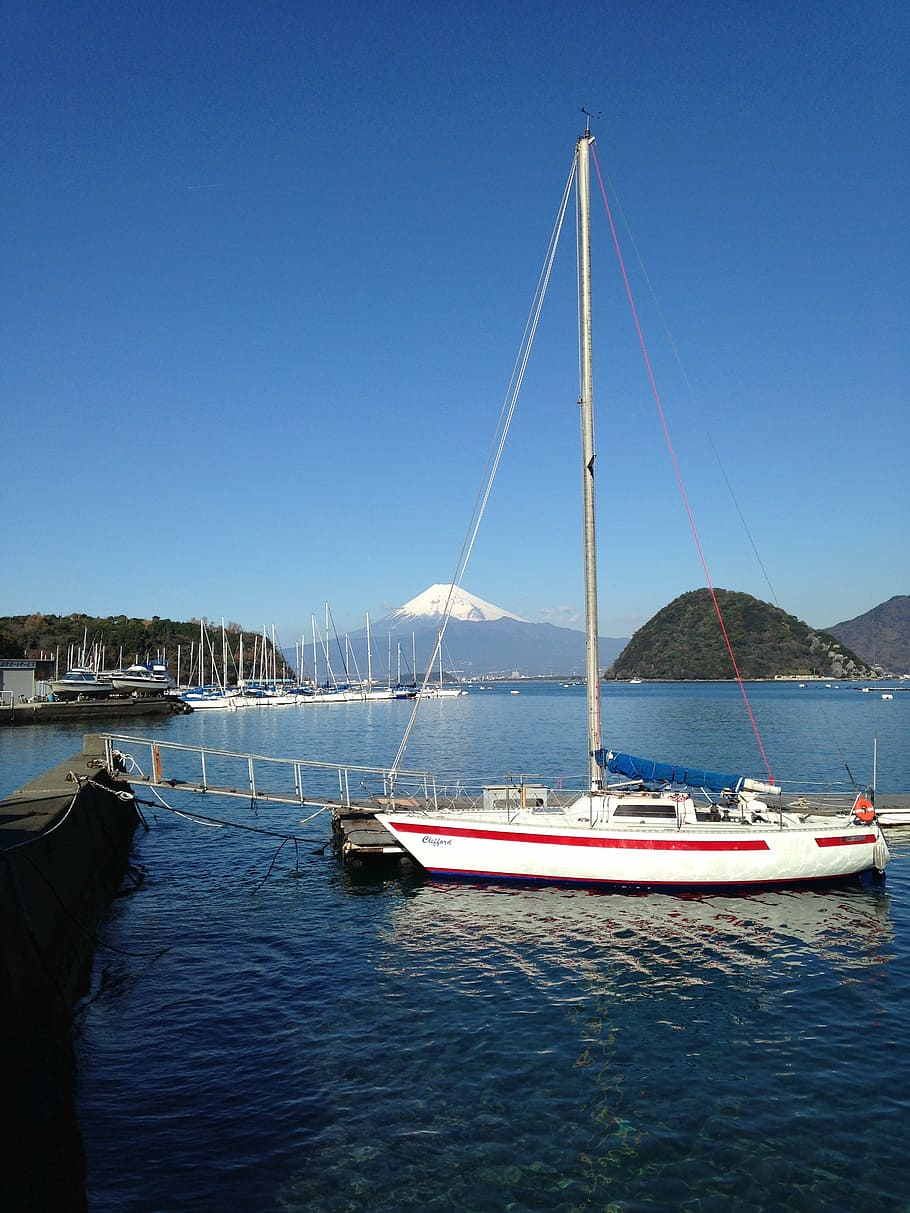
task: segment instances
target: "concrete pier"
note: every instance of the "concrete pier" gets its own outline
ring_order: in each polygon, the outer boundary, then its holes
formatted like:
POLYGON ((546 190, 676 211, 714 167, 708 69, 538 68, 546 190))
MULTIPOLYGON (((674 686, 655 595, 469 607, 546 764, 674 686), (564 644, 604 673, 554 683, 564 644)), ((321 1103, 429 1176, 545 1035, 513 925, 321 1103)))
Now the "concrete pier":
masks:
POLYGON ((74 1063, 70 1035, 72 1005, 87 986, 96 926, 116 893, 126 870, 131 840, 139 818, 128 783, 113 778, 103 767, 104 750, 101 738, 86 737, 83 752, 31 782, 0 803, 0 1002, 3 1012, 0 1054, 5 1106, 3 1207, 20 1211, 85 1210, 83 1150, 74 1105, 74 1063))
POLYGON ((95 719, 128 720, 136 717, 191 712, 193 708, 182 700, 163 696, 138 696, 132 697, 77 701, 66 701, 30 700, 0 705, 0 725, 39 724, 51 721, 74 721, 95 719))

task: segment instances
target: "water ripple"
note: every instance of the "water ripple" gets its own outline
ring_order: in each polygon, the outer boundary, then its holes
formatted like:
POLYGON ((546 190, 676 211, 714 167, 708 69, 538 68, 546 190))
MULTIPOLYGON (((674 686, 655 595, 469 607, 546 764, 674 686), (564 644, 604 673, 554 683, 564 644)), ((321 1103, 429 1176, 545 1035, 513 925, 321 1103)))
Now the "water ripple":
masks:
MULTIPOLYGON (((743 898, 644 896, 391 880, 357 885, 317 850, 326 837, 320 822, 298 868, 287 849, 275 861, 275 839, 210 830, 150 811, 151 831, 136 840, 146 879, 137 893, 117 901, 102 933, 120 952, 98 952, 92 994, 78 1021, 79 1107, 88 1160, 88 1195, 93 1213, 206 1213, 227 1208, 329 1213, 462 1213, 707 1210, 908 1213, 902 1130, 908 1107, 903 1071, 910 1046, 910 844, 895 843, 887 892, 765 894, 743 898)), ((530 694, 440 717, 429 733, 437 756, 449 754, 444 722, 479 754, 507 716, 519 720, 525 758, 559 719, 558 703, 537 714, 530 694)), ((334 747, 316 742, 317 718, 307 712, 240 724, 174 718, 219 744, 240 727, 251 749, 289 753, 282 729, 327 758, 334 747)), ((684 694, 646 688, 648 711, 616 692, 609 711, 640 732, 694 728, 684 694)), ((377 713, 332 715, 336 755, 348 754, 359 727, 366 761, 376 761, 389 740, 390 707, 377 713)), ((700 690, 706 719, 720 718, 720 697, 700 690)), ((839 704, 842 724, 860 708, 858 696, 839 704)), ((560 763, 570 750, 567 732, 556 749, 560 763)))

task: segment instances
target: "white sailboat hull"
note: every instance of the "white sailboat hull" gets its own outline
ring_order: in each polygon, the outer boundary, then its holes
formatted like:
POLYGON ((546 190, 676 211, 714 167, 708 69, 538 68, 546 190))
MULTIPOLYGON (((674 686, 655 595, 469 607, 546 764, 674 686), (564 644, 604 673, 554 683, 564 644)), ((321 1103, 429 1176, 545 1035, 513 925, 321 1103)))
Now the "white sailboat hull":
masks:
POLYGON ((525 815, 511 822, 489 815, 435 814, 422 816, 383 813, 376 816, 402 846, 427 872, 442 877, 472 877, 588 884, 632 888, 715 889, 735 886, 739 889, 808 884, 852 878, 864 872, 883 869, 889 853, 877 826, 824 823, 758 827, 746 824, 593 827, 572 825, 567 814, 525 815))
POLYGON ((190 705, 194 711, 205 710, 235 710, 238 706, 239 696, 232 692, 226 693, 218 691, 209 692, 193 691, 184 691, 181 696, 182 700, 190 705))

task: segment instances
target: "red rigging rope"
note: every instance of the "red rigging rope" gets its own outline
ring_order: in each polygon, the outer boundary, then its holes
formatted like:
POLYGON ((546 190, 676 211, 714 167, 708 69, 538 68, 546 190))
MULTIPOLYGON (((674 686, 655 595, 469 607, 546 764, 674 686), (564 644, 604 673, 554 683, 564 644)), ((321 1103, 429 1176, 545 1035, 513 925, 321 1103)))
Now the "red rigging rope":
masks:
POLYGON ((769 762, 735 656, 708 567, 670 435, 659 391, 656 382, 621 250, 617 233, 595 150, 592 143, 591 153, 628 301, 662 428, 681 496, 700 561, 723 637, 765 768, 769 782, 774 783, 774 779, 769 762))

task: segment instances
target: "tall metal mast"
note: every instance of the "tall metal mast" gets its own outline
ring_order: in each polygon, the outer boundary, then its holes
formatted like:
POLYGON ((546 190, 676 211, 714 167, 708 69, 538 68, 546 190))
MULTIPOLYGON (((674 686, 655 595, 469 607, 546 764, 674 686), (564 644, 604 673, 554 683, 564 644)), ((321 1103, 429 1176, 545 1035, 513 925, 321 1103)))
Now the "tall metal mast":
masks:
POLYGON ((592 330, 590 231, 590 194, 589 151, 593 138, 588 127, 576 146, 578 216, 579 334, 581 389, 580 406, 582 457, 586 642, 586 690, 587 696, 589 785, 592 791, 602 788, 602 774, 594 754, 601 746, 600 686, 595 525, 595 465, 593 402, 592 330))

